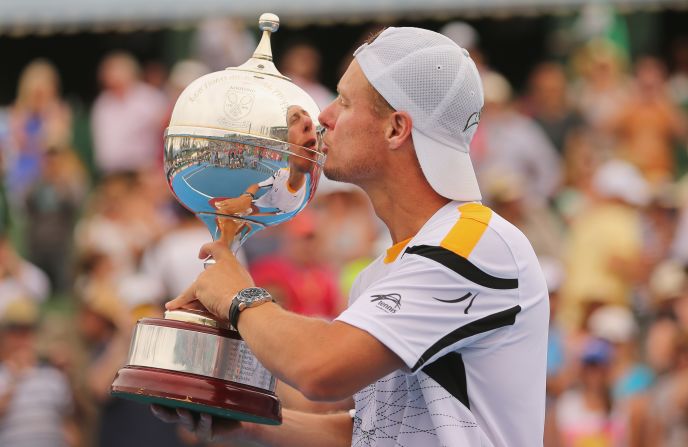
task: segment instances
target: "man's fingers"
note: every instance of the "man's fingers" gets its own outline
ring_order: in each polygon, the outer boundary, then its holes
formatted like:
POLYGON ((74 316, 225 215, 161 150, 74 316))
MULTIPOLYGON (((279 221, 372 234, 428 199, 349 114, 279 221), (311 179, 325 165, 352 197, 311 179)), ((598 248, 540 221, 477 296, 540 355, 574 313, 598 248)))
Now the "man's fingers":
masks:
POLYGON ((196 435, 202 440, 209 441, 213 441, 212 426, 212 417, 210 414, 202 413, 200 417, 196 431, 196 435))
POLYGON ((216 242, 205 243, 201 248, 198 255, 200 259, 205 259, 211 257, 217 261, 233 257, 232 253, 228 246, 224 243, 220 241, 214 241, 216 242))
POLYGON ((195 282, 181 294, 172 300, 167 302, 164 307, 168 310, 173 310, 181 307, 195 300, 196 300, 195 290, 196 286, 195 282))
POLYGON ((193 415, 190 411, 180 408, 176 408, 176 412, 178 416, 178 420, 179 424, 189 431, 196 433, 196 423, 193 415))
POLYGON ((169 423, 175 423, 179 422, 179 418, 177 414, 173 409, 164 407, 164 406, 153 404, 150 407, 152 412, 156 417, 164 422, 169 423))

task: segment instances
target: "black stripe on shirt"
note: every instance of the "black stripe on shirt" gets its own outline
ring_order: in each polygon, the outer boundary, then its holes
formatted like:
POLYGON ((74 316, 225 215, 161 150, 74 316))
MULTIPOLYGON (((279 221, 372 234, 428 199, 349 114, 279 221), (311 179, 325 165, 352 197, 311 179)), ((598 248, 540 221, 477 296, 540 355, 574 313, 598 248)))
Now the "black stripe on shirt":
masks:
POLYGON ((514 324, 516 316, 522 309, 519 305, 484 317, 473 321, 459 328, 444 336, 423 353, 412 369, 414 372, 424 365, 426 362, 441 350, 471 336, 514 324))
POLYGON ((470 407, 468 395, 466 374, 464 362, 461 354, 456 352, 451 352, 423 368, 423 371, 443 388, 469 409, 470 407))
POLYGON ((425 257, 439 263, 455 272, 468 280, 485 287, 493 289, 514 289, 518 288, 518 278, 501 278, 493 276, 485 272, 463 257, 445 248, 438 246, 419 245, 407 248, 404 253, 414 254, 425 257))

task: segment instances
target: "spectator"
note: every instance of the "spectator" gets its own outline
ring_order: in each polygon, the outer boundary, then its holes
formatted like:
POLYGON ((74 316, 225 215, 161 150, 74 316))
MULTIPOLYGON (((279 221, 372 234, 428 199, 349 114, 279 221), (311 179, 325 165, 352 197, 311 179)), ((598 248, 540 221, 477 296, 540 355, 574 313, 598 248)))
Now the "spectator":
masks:
MULTIPOLYGON (((609 123, 622 109, 624 103, 630 94, 630 83, 625 72, 625 60, 620 50, 610 41, 599 39, 589 41, 573 58, 574 69, 580 77, 573 87, 573 92, 577 107, 581 112, 588 125, 595 131, 605 136, 609 123)), ((606 138, 609 143, 611 143, 611 138, 606 138)))
POLYGON ((87 185, 86 172, 74 152, 68 149, 51 149, 43 153, 41 164, 40 176, 27 195, 25 207, 27 223, 26 239, 29 259, 45 272, 49 277, 55 293, 63 293, 69 290, 72 277, 71 266, 74 228, 84 199, 87 193, 87 185))
POLYGON ((285 51, 280 59, 281 63, 280 69, 282 73, 290 78, 297 85, 306 91, 314 100, 320 109, 324 108, 334 99, 334 95, 330 90, 320 83, 319 78, 321 66, 321 57, 317 48, 308 42, 303 41, 299 42, 293 42, 285 51))
POLYGON ((68 381, 60 371, 51 366, 40 363, 35 343, 38 326, 38 308, 32 300, 20 297, 5 308, 0 319, 0 445, 16 447, 77 447, 79 440, 75 422, 71 417, 72 407, 72 394, 68 381))
POLYGON ((322 317, 331 319, 338 315, 344 304, 335 274, 323 261, 322 241, 314 215, 308 211, 303 211, 285 225, 285 235, 282 254, 264 257, 254 262, 250 267, 250 271, 256 283, 270 291, 278 302, 285 308, 303 315, 322 317))
POLYGON ((85 371, 88 392, 98 405, 97 426, 95 445, 102 447, 144 447, 175 447, 184 445, 175 429, 156 420, 145 405, 131 401, 112 398, 109 392, 115 373, 125 364, 135 321, 144 316, 161 316, 161 308, 152 304, 160 298, 155 292, 142 295, 142 291, 150 290, 144 282, 130 280, 117 282, 113 280, 111 264, 106 256, 95 255, 86 262, 82 278, 79 324, 81 335, 88 346, 89 361, 85 371))
POLYGON ((604 160, 603 152, 600 143, 590 129, 586 127, 577 130, 568 135, 564 149, 564 185, 557 195, 555 200, 557 208, 565 221, 570 221, 575 216, 583 211, 595 194, 593 184, 593 178, 595 173, 604 160))
POLYGON ((648 285, 651 301, 652 309, 657 316, 670 316, 676 319, 682 330, 688 332, 688 273, 685 265, 678 261, 673 259, 668 259, 659 263, 653 270, 649 278, 648 285))
POLYGON ((636 64, 634 94, 625 100, 615 115, 611 116, 611 125, 617 139, 617 151, 619 156, 633 163, 652 184, 670 181, 674 176, 673 166, 674 160, 673 146, 676 139, 685 135, 686 124, 679 111, 667 96, 666 71, 662 63, 655 58, 643 57, 636 64))
POLYGON ((96 165, 101 172, 107 174, 125 171, 135 171, 156 166, 158 154, 162 149, 162 136, 160 131, 167 109, 167 102, 163 93, 139 80, 140 68, 135 59, 127 53, 118 52, 107 55, 101 63, 99 70, 99 76, 103 89, 94 104, 91 119, 96 165))
POLYGON ((48 298, 50 291, 50 284, 49 279, 44 272, 34 265, 21 258, 16 251, 9 240, 5 237, 0 237, 0 314, 2 314, 7 306, 14 300, 18 298, 27 298, 32 300, 37 303, 43 302, 48 298))
POLYGON ((556 415, 556 421, 559 432, 559 446, 564 447, 592 446, 601 447, 612 447, 618 444, 622 438, 624 429, 622 424, 614 413, 609 384, 609 369, 612 352, 611 348, 605 341, 592 339, 588 342, 585 347, 580 359, 579 387, 566 391, 557 402, 556 415))
POLYGON ((235 67, 244 63, 251 55, 256 47, 256 41, 252 33, 248 31, 241 20, 223 17, 213 17, 204 20, 200 23, 193 42, 194 51, 200 61, 212 71, 218 71, 230 67, 235 67))
POLYGON ((59 149, 69 147, 71 143, 72 111, 60 97, 60 80, 58 72, 50 62, 38 58, 25 67, 19 79, 16 98, 6 117, 7 123, 0 123, 0 129, 5 128, 5 132, 0 131, 0 147, 7 174, 6 180, 10 196, 19 201, 38 178, 40 174, 40 164, 43 153, 48 149, 59 149))
MULTIPOLYGON (((688 419, 686 415, 688 411, 688 340, 686 333, 674 327, 673 337, 669 340, 670 357, 673 361, 669 370, 661 378, 651 397, 649 412, 650 426, 647 432, 647 439, 645 445, 661 447, 680 447, 688 445, 688 419)), ((662 322, 662 324, 672 324, 669 322, 662 322)))
POLYGON ((545 256, 553 258, 559 258, 562 252, 563 228, 557 216, 545 205, 528 199, 526 188, 527 182, 517 173, 497 169, 494 171, 483 174, 485 200, 492 206, 494 210, 522 231, 531 243, 538 257, 545 256))
POLYGON ((198 251, 201 246, 212 239, 206 226, 192 213, 175 202, 174 207, 179 222, 159 240, 145 251, 142 264, 143 273, 159 281, 165 291, 165 296, 169 298, 179 295, 188 287, 203 270, 203 262, 198 259, 198 251))
POLYGON ((529 200, 543 204, 554 195, 561 182, 561 169, 559 156, 547 137, 538 125, 530 119, 519 113, 512 107, 512 92, 508 81, 502 76, 494 72, 483 73, 483 80, 485 95, 485 105, 480 116, 483 140, 478 142, 484 146, 480 161, 476 161, 478 177, 484 184, 483 174, 496 169, 509 170, 529 180, 525 190, 529 200))
POLYGON ((647 416, 646 411, 646 397, 654 381, 654 375, 650 368, 639 360, 640 351, 637 343, 638 329, 634 316, 628 308, 619 306, 603 306, 592 313, 588 322, 592 336, 609 342, 613 348, 609 371, 610 376, 611 397, 617 414, 627 428, 625 432, 624 445, 631 447, 642 447, 644 443, 647 416))
POLYGON ((107 177, 101 182, 91 200, 86 213, 77 226, 76 231, 77 250, 86 253, 93 251, 106 254, 113 261, 117 277, 123 277, 137 271, 140 258, 146 247, 159 237, 163 228, 159 214, 155 212, 155 205, 147 201, 137 175, 132 173, 119 173, 107 177))
POLYGON ((557 63, 550 62, 537 65, 530 76, 528 92, 524 105, 524 112, 533 118, 542 128, 557 151, 562 154, 569 134, 583 125, 583 120, 579 113, 575 110, 569 100, 568 82, 563 67, 557 63))
POLYGON ((683 36, 676 39, 673 44, 673 70, 668 82, 669 90, 669 97, 673 100, 675 104, 681 107, 685 110, 688 110, 688 36, 683 36))
POLYGON ((595 174, 592 184, 598 197, 570 223, 565 259, 567 278, 562 289, 562 316, 569 326, 576 326, 581 323, 586 303, 593 301, 630 307, 631 303, 631 294, 639 274, 643 271, 642 226, 639 208, 647 204, 649 193, 646 182, 634 167, 621 161, 610 161, 600 167, 595 174))

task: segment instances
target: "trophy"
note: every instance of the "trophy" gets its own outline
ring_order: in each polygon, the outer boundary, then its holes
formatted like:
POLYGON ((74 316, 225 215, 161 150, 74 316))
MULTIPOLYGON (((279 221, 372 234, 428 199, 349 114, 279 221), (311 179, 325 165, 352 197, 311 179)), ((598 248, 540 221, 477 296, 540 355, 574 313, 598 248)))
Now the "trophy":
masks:
MULTIPOLYGON (((252 57, 243 65, 203 76, 189 85, 178 98, 165 137, 165 170, 170 188, 180 203, 193 212, 205 223, 214 239, 223 241, 236 251, 247 238, 261 229, 287 221, 303 209, 314 195, 324 160, 320 147, 321 128, 317 121, 319 110, 312 98, 279 72, 273 63, 269 36, 279 28, 279 18, 273 14, 262 14, 259 21, 262 38, 252 57)), ((276 380, 257 360, 235 329, 226 322, 217 319, 200 306, 167 311, 164 318, 145 318, 138 321, 134 332, 126 365, 117 374, 110 390, 114 396, 172 407, 179 407, 220 417, 273 425, 281 424, 281 405, 274 393, 276 380)))

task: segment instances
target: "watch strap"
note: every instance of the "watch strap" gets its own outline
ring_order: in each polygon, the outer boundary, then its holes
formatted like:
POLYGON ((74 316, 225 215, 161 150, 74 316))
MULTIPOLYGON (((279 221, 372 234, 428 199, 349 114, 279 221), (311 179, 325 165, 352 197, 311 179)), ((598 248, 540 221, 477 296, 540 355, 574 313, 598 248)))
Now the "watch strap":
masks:
POLYGON ((234 298, 231 303, 229 311, 229 320, 232 327, 238 332, 238 318, 240 313, 239 306, 239 301, 235 298, 234 298))

